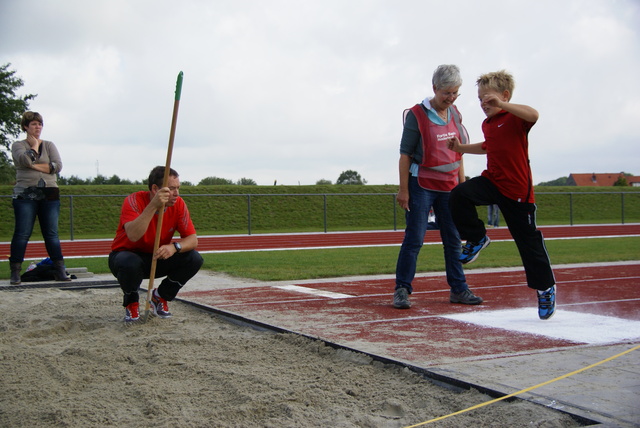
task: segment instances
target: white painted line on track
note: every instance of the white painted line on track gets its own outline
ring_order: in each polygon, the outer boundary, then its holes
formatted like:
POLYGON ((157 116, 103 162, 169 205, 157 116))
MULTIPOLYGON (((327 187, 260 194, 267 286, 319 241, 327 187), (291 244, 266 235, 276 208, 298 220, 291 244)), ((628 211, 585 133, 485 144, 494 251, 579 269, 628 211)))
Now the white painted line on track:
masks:
POLYGON ((578 343, 597 344, 607 344, 640 339, 640 321, 628 320, 615 317, 576 312, 559 309, 551 319, 543 321, 537 318, 531 307, 505 310, 473 312, 458 314, 443 315, 442 317, 449 319, 477 325, 524 333, 540 335, 556 339, 566 340, 578 343))
POLYGON ((572 306, 597 305, 602 304, 619 303, 640 302, 640 298, 624 298, 626 299, 608 300, 586 301, 579 302, 573 303, 563 303, 561 307, 572 306))
POLYGON ((351 298, 355 297, 355 296, 323 290, 316 289, 307 287, 303 287, 295 285, 279 285, 272 287, 284 290, 297 292, 317 296, 319 296, 336 299, 351 298))
MULTIPOLYGON (((380 244, 362 244, 342 245, 320 246, 294 247, 272 248, 273 247, 249 249, 215 250, 205 250, 199 252, 202 254, 232 253, 243 252, 260 252, 283 251, 319 250, 339 249, 362 248, 385 247, 401 247, 401 242, 396 243, 380 244)), ((632 237, 640 237, 640 235, 603 235, 601 236, 589 236, 567 237, 544 237, 545 241, 564 240, 595 239, 625 238, 632 237)), ((493 239, 490 241, 496 243, 501 242, 513 242, 513 238, 506 238, 504 239, 493 239)), ((431 241, 423 243, 424 246, 437 245, 442 245, 442 241, 431 241)))

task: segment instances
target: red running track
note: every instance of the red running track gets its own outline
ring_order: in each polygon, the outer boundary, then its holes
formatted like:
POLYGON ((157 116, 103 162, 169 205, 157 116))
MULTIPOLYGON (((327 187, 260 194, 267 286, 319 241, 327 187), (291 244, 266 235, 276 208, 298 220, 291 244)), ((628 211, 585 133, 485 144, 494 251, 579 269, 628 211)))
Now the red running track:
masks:
MULTIPOLYGON (((501 356, 554 350, 585 345, 584 341, 574 335, 568 339, 554 336, 559 330, 577 328, 575 319, 580 313, 609 317, 616 320, 632 322, 634 331, 629 331, 630 337, 640 337, 640 288, 636 285, 640 277, 640 264, 563 266, 554 269, 558 285, 558 312, 550 321, 538 321, 536 293, 527 287, 524 273, 519 269, 467 272, 467 278, 474 291, 486 300, 480 306, 469 306, 449 303, 449 287, 442 273, 415 278, 411 309, 399 310, 392 307, 393 278, 331 281, 291 281, 290 286, 274 285, 223 288, 210 290, 181 292, 180 298, 242 317, 370 353, 426 367, 463 360, 490 359, 501 356), (536 323, 539 334, 508 330, 515 325, 499 328, 458 321, 449 317, 464 314, 477 314, 480 319, 489 320, 501 316, 499 311, 508 309, 522 310, 524 320, 513 323, 536 323)), ((591 336, 611 334, 590 319, 593 323, 591 336)), ((618 339, 604 337, 603 342, 622 343, 618 339)))
MULTIPOLYGON (((322 233, 303 233, 200 236, 198 250, 204 253, 220 252, 310 248, 323 248, 357 246, 392 246, 401 244, 404 235, 403 231, 336 232, 322 233)), ((614 225, 545 226, 539 228, 547 239, 591 237, 640 236, 640 224, 614 225)), ((99 257, 106 256, 110 253, 111 239, 103 240, 84 240, 62 241, 62 250, 65 258, 78 257, 99 257)), ((40 259, 48 257, 43 241, 35 241, 28 244, 25 259, 40 259)), ((495 241, 512 239, 507 228, 488 229, 488 236, 495 241)), ((438 231, 428 231, 425 236, 425 243, 441 242, 438 231)), ((10 243, 4 241, 0 246, 0 259, 7 260, 10 253, 10 243)))

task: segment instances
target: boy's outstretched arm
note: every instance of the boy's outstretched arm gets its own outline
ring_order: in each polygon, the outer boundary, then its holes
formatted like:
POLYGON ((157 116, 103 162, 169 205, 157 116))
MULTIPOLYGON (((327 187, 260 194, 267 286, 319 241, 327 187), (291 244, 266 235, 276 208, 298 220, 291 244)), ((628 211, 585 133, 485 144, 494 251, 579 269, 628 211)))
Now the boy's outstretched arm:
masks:
POLYGON ((501 99, 495 94, 488 94, 482 99, 482 103, 497 107, 510 113, 528 122, 535 123, 539 117, 539 113, 532 107, 522 104, 515 104, 501 99))
POLYGON ((537 122, 539 117, 539 113, 533 108, 529 106, 521 104, 515 104, 507 102, 503 102, 501 108, 506 111, 513 114, 518 117, 528 122, 533 123, 537 122))
POLYGON ((486 154, 486 150, 482 148, 483 143, 468 144, 462 145, 459 140, 456 136, 448 140, 448 147, 449 149, 459 153, 480 154, 486 154))

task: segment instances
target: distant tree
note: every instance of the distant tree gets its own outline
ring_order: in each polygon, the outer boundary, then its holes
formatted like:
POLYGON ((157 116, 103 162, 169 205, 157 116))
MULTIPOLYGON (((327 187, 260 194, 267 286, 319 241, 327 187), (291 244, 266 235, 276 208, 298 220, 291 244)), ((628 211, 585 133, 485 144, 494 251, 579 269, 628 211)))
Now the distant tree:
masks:
POLYGON ((22 131, 20 124, 22 114, 29 109, 29 101, 35 98, 37 95, 31 94, 20 97, 16 96, 16 90, 23 86, 23 80, 15 75, 15 71, 9 70, 10 62, 0 66, 0 167, 3 171, 0 174, 3 177, 11 174, 15 179, 15 170, 8 168, 12 165, 10 157, 5 150, 9 151, 13 140, 19 136, 22 131))
POLYGON ((342 172, 336 182, 336 184, 345 184, 362 185, 367 183, 367 181, 363 179, 360 174, 355 171, 351 170, 347 170, 342 172))
POLYGON ((15 171, 15 167, 10 163, 7 156, 0 156, 0 185, 10 185, 15 183, 16 175, 15 171))
POLYGON ((560 177, 556 179, 546 182, 542 182, 537 185, 539 186, 563 186, 567 185, 567 180, 568 182, 569 177, 560 177))
POLYGON ((330 185, 332 184, 331 180, 325 179, 320 179, 314 184, 319 185, 330 185))
POLYGON ((106 178, 105 184, 114 184, 116 185, 123 184, 121 179, 116 175, 114 174, 113 176, 107 179, 106 178))
POLYGON ((57 182, 61 185, 82 185, 91 184, 90 180, 86 180, 74 175, 67 177, 59 176, 57 182))
POLYGON ((189 181, 181 181, 180 184, 182 186, 194 186, 192 185, 194 184, 189 181))
POLYGON ((110 184, 105 176, 98 174, 96 177, 91 180, 88 184, 95 185, 99 185, 110 184))
POLYGON ((108 179, 106 183, 107 184, 126 185, 137 184, 128 179, 122 179, 116 175, 114 175, 108 179))
POLYGON ((198 184, 199 185, 234 185, 233 181, 228 179, 213 176, 211 177, 207 177, 201 180, 198 184))
POLYGON ((257 184, 253 179, 247 178, 242 178, 237 181, 238 186, 239 185, 257 185, 257 184))
POLYGON ((616 186, 629 186, 629 185, 626 179, 625 175, 621 174, 613 185, 616 186))

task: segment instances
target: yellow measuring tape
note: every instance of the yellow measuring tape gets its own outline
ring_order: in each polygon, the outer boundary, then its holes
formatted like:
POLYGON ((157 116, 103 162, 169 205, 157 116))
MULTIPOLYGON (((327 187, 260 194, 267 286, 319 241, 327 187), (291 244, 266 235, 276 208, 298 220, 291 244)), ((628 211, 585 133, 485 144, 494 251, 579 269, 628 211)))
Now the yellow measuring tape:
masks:
POLYGON ((592 368, 604 363, 615 359, 632 351, 640 349, 640 344, 630 349, 608 358, 588 366, 561 376, 539 384, 516 392, 493 400, 489 401, 443 416, 413 425, 408 426, 404 428, 412 428, 421 426, 448 418, 460 414, 464 413, 489 405, 524 393, 552 383, 592 368))

